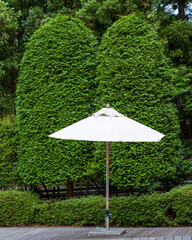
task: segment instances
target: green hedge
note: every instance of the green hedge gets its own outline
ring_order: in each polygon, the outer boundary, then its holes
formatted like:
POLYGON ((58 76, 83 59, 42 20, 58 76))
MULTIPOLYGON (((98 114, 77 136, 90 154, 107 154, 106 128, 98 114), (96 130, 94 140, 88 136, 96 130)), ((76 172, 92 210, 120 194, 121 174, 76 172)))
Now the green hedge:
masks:
POLYGON ((17 185, 19 185, 20 181, 19 175, 17 169, 17 165, 18 157, 17 153, 19 144, 19 138, 17 128, 16 120, 16 116, 14 115, 8 115, 1 118, 0 119, 0 188, 5 188, 17 185))
POLYGON ((97 40, 89 29, 88 30, 80 20, 70 17, 60 15, 42 26, 34 33, 26 47, 25 53, 21 62, 21 66, 17 90, 18 123, 21 142, 19 154, 19 168, 20 174, 24 182, 30 185, 37 185, 42 182, 51 186, 59 186, 62 181, 69 179, 73 181, 81 178, 87 167, 87 159, 91 158, 90 144, 86 142, 74 141, 66 141, 49 138, 48 135, 82 119, 90 115, 93 111, 92 103, 96 86, 94 82, 96 67, 96 60, 97 40))
MULTIPOLYGON (((99 46, 98 59, 97 76, 98 86, 96 94, 96 100, 97 109, 110 103, 113 108, 132 119, 150 127, 166 135, 159 143, 110 143, 110 183, 121 188, 127 187, 145 188, 149 190, 154 190, 161 184, 167 186, 167 182, 173 183, 178 181, 178 167, 182 162, 182 146, 179 138, 180 130, 176 106, 173 102, 175 91, 174 87, 171 82, 173 72, 171 71, 168 60, 164 55, 162 46, 158 39, 157 34, 153 28, 148 24, 143 15, 138 12, 137 13, 122 17, 111 26, 105 33, 99 46)), ((95 145, 95 162, 99 163, 99 170, 101 176, 104 176, 105 168, 105 164, 103 160, 105 157, 105 146, 99 144, 95 145)))
POLYGON ((14 226, 23 225, 23 224, 27 225, 33 222, 34 216, 33 211, 34 213, 34 206, 39 200, 38 201, 38 196, 26 191, 23 192, 14 190, 13 191, 9 190, 7 191, 0 191, 0 226, 14 226))
MULTIPOLYGON (((0 226, 13 226, 35 224, 41 224, 49 226, 61 225, 82 226, 104 226, 105 206, 105 197, 101 196, 93 196, 78 198, 73 198, 69 200, 59 201, 60 200, 46 201, 39 200, 37 196, 28 192, 12 191, 0 191, 0 226)), ((166 193, 160 194, 155 193, 151 195, 134 196, 114 197, 110 198, 110 211, 111 215, 110 224, 112 226, 168 226, 187 225, 192 223, 192 186, 182 186, 173 189, 172 191, 166 193)))

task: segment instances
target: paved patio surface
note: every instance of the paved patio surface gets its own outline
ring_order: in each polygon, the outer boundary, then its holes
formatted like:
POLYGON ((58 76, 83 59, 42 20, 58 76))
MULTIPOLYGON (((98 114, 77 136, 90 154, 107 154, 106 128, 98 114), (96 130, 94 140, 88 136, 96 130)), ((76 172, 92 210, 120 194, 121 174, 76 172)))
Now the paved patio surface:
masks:
POLYGON ((113 236, 106 236, 88 237, 88 232, 94 228, 68 227, 11 227, 9 228, 0 228, 0 240, 85 240, 89 239, 98 240, 102 240, 106 239, 111 240, 118 240, 116 239, 123 240, 192 240, 192 227, 168 228, 126 228, 126 233, 122 235, 117 237, 113 236))

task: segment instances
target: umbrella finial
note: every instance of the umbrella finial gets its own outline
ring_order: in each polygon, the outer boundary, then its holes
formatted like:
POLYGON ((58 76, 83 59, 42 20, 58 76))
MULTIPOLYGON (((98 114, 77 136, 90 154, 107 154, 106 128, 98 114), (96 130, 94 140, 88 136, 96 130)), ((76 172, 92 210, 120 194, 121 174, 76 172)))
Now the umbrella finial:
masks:
POLYGON ((108 104, 107 103, 106 108, 110 108, 110 104, 108 104))

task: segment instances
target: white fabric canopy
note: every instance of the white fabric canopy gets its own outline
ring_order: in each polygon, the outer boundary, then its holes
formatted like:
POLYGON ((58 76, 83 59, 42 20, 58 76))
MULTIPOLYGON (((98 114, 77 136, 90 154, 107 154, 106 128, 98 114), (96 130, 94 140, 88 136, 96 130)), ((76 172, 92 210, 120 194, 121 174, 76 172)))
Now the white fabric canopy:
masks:
MULTIPOLYGON (((164 135, 146 126, 126 117, 115 110, 107 107, 93 114, 89 117, 56 132, 48 136, 50 137, 62 139, 80 140, 91 141, 98 141, 107 142, 106 155, 106 217, 106 228, 105 232, 110 233, 109 226, 109 142, 157 142, 161 140, 164 136, 164 135)), ((121 232, 124 232, 125 230, 120 229, 121 232)), ((98 228, 96 228, 96 232, 98 232, 98 228)))
POLYGON ((48 136, 50 137, 62 139, 80 140, 91 141, 114 142, 157 142, 161 140, 164 136, 164 135, 152 129, 129 118, 124 116, 112 108, 103 108, 89 117, 56 132, 48 136))

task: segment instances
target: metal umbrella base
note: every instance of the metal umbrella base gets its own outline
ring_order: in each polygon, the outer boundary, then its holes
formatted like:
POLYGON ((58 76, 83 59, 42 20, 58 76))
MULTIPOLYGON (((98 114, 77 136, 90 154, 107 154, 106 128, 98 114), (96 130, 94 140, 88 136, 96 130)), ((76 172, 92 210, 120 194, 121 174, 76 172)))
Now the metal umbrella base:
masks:
POLYGON ((123 234, 126 230, 127 229, 119 228, 111 228, 108 230, 105 228, 98 228, 98 227, 94 229, 88 233, 88 236, 96 236, 103 235, 107 236, 114 235, 118 236, 123 234))

